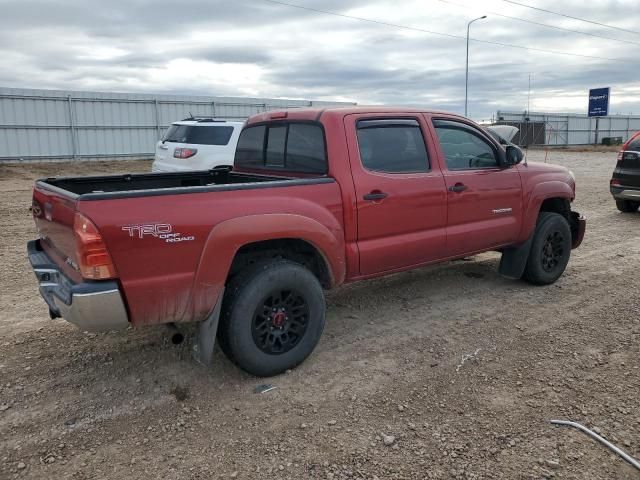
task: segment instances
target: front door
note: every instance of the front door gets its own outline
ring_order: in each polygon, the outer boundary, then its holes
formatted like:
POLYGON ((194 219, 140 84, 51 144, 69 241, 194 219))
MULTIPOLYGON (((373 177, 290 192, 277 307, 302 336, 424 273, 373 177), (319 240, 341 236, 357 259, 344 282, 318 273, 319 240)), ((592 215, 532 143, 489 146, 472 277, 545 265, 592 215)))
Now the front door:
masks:
POLYGON ((425 132, 427 125, 420 115, 395 115, 371 114, 367 115, 349 115, 345 119, 349 149, 350 163, 355 186, 357 215, 360 274, 364 276, 433 261, 443 256, 445 244, 446 222, 446 192, 442 172, 429 160, 437 155, 432 145, 427 144, 425 132))
POLYGON ((505 245, 514 242, 520 234, 522 212, 522 190, 520 174, 516 168, 505 168, 499 164, 497 145, 477 127, 461 121, 450 119, 434 119, 433 124, 439 144, 448 199, 447 250, 449 256, 460 256, 505 245))

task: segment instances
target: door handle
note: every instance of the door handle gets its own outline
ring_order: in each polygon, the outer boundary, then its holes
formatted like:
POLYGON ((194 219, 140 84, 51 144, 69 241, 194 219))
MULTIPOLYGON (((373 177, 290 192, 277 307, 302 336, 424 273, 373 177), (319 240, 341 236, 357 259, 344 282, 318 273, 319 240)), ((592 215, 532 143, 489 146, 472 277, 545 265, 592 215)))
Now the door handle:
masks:
POLYGON ((461 183, 456 183, 455 185, 448 187, 448 190, 452 192, 460 193, 466 190, 467 190, 468 187, 465 185, 461 183))
POLYGON ((377 190, 375 190, 363 196, 363 200, 372 201, 381 200, 387 197, 389 195, 385 193, 377 190))

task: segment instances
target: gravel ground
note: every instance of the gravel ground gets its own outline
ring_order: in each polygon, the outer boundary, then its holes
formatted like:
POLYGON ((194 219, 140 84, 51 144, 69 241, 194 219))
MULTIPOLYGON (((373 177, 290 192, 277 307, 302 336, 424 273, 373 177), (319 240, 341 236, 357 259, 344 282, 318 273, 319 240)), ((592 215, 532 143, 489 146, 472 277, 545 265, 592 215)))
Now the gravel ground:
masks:
MULTIPOLYGON (((265 382, 237 370, 218 351, 213 369, 206 369, 191 361, 188 344, 173 346, 164 327, 104 334, 85 334, 63 321, 50 321, 25 257, 25 243, 36 235, 28 210, 34 177, 146 170, 150 164, 140 161, 0 165, 0 212, 5 231, 0 246, 0 478, 92 479, 107 478, 211 479, 216 478, 336 479, 501 478, 618 479, 639 478, 639 472, 582 433, 547 423, 551 419, 571 419, 593 427, 636 458, 640 457, 640 275, 640 214, 619 214, 608 192, 608 181, 615 162, 615 153, 553 151, 548 161, 568 166, 576 173, 578 190, 575 208, 589 217, 584 245, 574 252, 565 275, 553 286, 537 287, 500 278, 496 273, 499 256, 490 254, 348 286, 328 293, 328 327, 315 353, 299 368, 265 382), (264 382, 276 389, 260 395, 253 390, 264 382)), ((544 159, 545 152, 531 151, 529 159, 544 159)))

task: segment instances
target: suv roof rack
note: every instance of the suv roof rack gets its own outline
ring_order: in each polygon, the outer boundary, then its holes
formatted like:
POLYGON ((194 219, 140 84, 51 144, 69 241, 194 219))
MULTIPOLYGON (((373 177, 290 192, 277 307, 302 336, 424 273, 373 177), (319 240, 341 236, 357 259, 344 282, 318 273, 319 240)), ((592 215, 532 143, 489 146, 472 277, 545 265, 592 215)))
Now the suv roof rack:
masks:
POLYGON ((181 121, 188 121, 207 122, 226 123, 226 120, 217 119, 214 117, 209 116, 205 116, 191 115, 190 117, 182 119, 181 121))

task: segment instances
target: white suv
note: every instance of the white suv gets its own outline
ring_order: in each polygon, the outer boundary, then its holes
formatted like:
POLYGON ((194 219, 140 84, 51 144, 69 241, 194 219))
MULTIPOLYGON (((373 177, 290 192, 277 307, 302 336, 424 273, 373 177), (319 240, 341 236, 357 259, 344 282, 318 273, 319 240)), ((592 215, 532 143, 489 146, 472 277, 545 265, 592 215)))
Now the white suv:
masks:
POLYGON ((204 117, 200 118, 191 118, 173 123, 166 132, 162 140, 157 143, 154 161, 152 167, 152 172, 168 172, 198 170, 206 170, 219 166, 233 166, 235 151, 239 135, 244 122, 219 120, 204 117))

